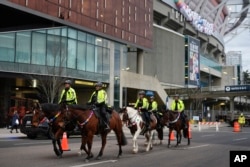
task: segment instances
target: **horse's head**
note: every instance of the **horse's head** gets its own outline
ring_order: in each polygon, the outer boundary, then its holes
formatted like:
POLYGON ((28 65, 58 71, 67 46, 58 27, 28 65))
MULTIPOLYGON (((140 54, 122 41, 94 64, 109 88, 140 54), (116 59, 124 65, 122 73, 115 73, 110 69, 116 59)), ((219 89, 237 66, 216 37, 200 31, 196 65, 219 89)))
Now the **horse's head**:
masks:
POLYGON ((120 107, 119 114, 120 112, 120 117, 123 123, 126 124, 129 120, 127 111, 127 107, 122 107, 121 109, 120 107))
POLYGON ((35 103, 32 109, 33 114, 32 121, 32 126, 34 127, 38 127, 38 126, 42 121, 46 119, 44 112, 43 112, 40 104, 39 103, 35 103))
POLYGON ((180 115, 179 114, 181 113, 170 110, 165 110, 163 111, 162 112, 162 117, 161 121, 163 121, 160 123, 165 124, 168 122, 171 122, 176 121, 179 117, 180 115))

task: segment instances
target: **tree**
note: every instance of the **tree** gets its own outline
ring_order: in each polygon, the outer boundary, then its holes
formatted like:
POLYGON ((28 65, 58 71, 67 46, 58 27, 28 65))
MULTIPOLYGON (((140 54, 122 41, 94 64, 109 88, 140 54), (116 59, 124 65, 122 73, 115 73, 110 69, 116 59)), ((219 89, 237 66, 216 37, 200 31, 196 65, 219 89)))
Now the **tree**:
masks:
POLYGON ((246 71, 243 71, 243 84, 250 84, 250 73, 247 69, 246 71))
POLYGON ((67 58, 66 54, 67 52, 66 41, 62 41, 61 37, 57 36, 53 36, 51 35, 47 42, 47 52, 46 59, 45 74, 41 75, 30 75, 29 77, 31 81, 36 82, 36 88, 42 101, 50 103, 54 103, 57 98, 61 87, 65 79, 63 76, 66 76, 66 58, 67 58))

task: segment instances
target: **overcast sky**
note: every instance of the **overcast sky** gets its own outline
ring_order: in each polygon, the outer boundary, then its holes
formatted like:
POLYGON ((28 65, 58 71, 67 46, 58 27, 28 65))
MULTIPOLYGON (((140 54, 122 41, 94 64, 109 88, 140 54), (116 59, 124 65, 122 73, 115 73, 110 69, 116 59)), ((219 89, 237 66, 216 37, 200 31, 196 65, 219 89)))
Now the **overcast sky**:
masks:
POLYGON ((244 30, 239 30, 238 35, 233 38, 229 41, 227 42, 228 38, 229 40, 231 36, 232 38, 232 35, 230 35, 224 38, 225 42, 225 52, 227 53, 229 51, 241 51, 242 55, 242 63, 243 71, 244 71, 248 70, 250 73, 250 30, 249 28, 244 30))

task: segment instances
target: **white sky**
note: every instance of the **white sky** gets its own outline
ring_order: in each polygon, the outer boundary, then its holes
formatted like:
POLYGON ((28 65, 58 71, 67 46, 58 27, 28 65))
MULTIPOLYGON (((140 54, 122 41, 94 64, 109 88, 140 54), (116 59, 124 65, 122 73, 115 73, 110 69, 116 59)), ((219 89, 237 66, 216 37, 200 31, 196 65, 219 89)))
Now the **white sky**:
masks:
MULTIPOLYGON (((226 53, 229 51, 241 51, 242 55, 242 65, 243 71, 247 71, 246 70, 250 71, 250 19, 249 15, 248 15, 238 28, 237 28, 230 33, 225 37, 224 36, 225 46, 225 51, 226 53), (232 33, 238 34, 236 36, 232 38, 228 43, 227 41, 232 37, 232 33)), ((227 0, 228 9, 231 16, 230 22, 232 23, 236 22, 237 18, 239 18, 234 15, 237 15, 237 12, 241 12, 242 10, 242 0, 227 0)), ((249 14, 250 9, 247 10, 249 10, 248 12, 249 14)))
POLYGON ((225 40, 225 52, 227 53, 229 51, 241 51, 242 55, 242 65, 243 71, 247 71, 246 70, 250 71, 250 29, 245 29, 244 31, 242 30, 234 37, 229 41, 228 42, 226 41, 232 37, 231 35, 230 35, 224 38, 225 40))

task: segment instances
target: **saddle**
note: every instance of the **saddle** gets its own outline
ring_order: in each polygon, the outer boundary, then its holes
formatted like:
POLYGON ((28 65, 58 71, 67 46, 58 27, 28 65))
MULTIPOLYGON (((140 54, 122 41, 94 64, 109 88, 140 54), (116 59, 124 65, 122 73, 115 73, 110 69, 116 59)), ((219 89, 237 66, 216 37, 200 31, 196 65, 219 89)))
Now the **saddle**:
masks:
MULTIPOLYGON (((98 119, 99 121, 98 127, 99 131, 101 128, 102 130, 105 125, 105 123, 102 117, 98 108, 94 107, 93 110, 93 111, 95 115, 98 119)), ((106 112, 106 116, 108 120, 112 117, 113 108, 109 107, 110 108, 106 107, 105 108, 106 112)))

